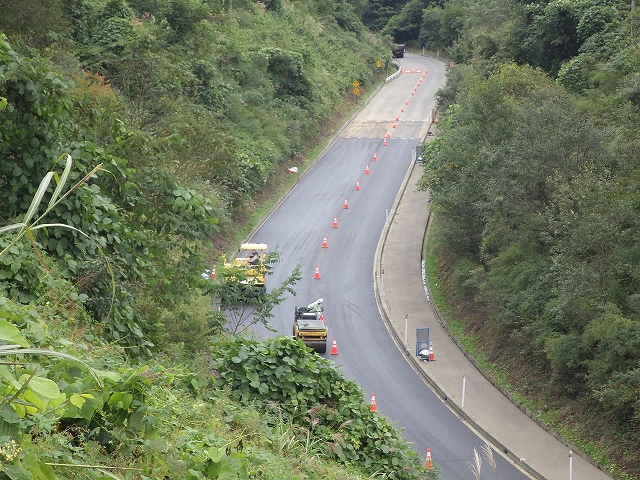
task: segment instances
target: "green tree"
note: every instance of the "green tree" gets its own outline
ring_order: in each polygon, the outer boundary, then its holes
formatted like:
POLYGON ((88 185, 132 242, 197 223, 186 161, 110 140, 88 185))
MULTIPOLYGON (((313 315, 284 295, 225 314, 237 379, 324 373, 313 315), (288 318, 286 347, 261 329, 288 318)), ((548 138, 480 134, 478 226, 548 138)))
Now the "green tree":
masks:
POLYGON ((5 0, 2 4, 2 14, 0 18, 0 31, 11 36, 20 37, 28 44, 41 49, 49 48, 55 43, 63 43, 67 36, 68 23, 63 13, 64 2, 57 0, 26 1, 20 0, 5 0))
MULTIPOLYGON (((233 334, 241 334, 256 324, 260 324, 268 329, 273 330, 268 320, 273 317, 272 311, 274 307, 283 302, 286 294, 296 295, 293 287, 301 278, 300 264, 296 266, 289 276, 279 285, 268 291, 265 287, 264 291, 252 284, 248 278, 244 267, 230 266, 222 266, 217 273, 217 281, 207 280, 202 293, 212 296, 213 304, 219 309, 220 315, 213 320, 219 325, 212 326, 216 334, 226 329, 233 334)), ((273 274, 273 265, 280 261, 280 253, 276 249, 268 252, 266 260, 263 264, 265 268, 265 276, 273 274)))
POLYGON ((443 7, 436 5, 430 5, 423 10, 419 38, 420 43, 431 49, 447 48, 453 46, 460 37, 467 13, 463 5, 459 2, 444 3, 443 7))
POLYGON ((375 31, 381 31, 387 24, 390 18, 400 12, 402 8, 409 0, 369 0, 363 8, 361 18, 366 26, 375 31))
POLYGON ((527 27, 521 41, 521 52, 514 60, 521 62, 525 62, 535 67, 539 67, 553 75, 557 74, 562 63, 578 53, 580 45, 578 37, 578 27, 580 23, 582 7, 579 3, 563 0, 555 0, 545 4, 531 4, 527 12, 527 27))
POLYGON ((403 6, 401 11, 393 15, 388 21, 383 32, 394 37, 397 43, 404 43, 418 40, 421 26, 422 12, 426 8, 432 3, 437 3, 426 0, 411 0, 403 6))

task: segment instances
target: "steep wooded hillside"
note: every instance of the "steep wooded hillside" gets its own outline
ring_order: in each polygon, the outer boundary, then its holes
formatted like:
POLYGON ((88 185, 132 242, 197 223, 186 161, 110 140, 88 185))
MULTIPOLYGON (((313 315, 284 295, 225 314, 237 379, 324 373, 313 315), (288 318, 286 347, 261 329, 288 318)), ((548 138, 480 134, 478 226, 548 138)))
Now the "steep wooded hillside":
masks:
POLYGON ((440 136, 426 148, 423 187, 429 189, 437 225, 432 240, 438 243, 440 285, 446 285, 452 320, 460 322, 470 338, 464 341, 486 361, 494 362, 495 373, 508 379, 515 394, 550 425, 621 476, 640 479, 640 334, 639 207, 640 138, 637 126, 640 119, 638 16, 634 1, 594 0, 566 1, 482 0, 478 2, 411 0, 387 21, 382 31, 405 38, 414 47, 439 50, 452 60, 447 85, 438 94, 440 136))
MULTIPOLYGON (((384 473, 387 478, 414 480, 437 477, 437 470, 425 471, 418 458, 385 418, 371 412, 358 385, 343 378, 331 364, 286 337, 260 344, 228 334, 224 314, 211 308, 211 280, 200 275, 250 224, 254 208, 259 216, 266 190, 275 199, 290 162, 305 166, 308 151, 322 144, 356 104, 347 93, 354 79, 367 91, 386 75, 391 56, 382 39, 369 33, 360 21, 357 3, 344 1, 70 0, 10 0, 0 3, 0 235, 0 477, 4 479, 270 479, 361 479, 384 473)), ((264 315, 296 282, 295 270, 287 282, 270 293, 240 300, 257 303, 264 315)))

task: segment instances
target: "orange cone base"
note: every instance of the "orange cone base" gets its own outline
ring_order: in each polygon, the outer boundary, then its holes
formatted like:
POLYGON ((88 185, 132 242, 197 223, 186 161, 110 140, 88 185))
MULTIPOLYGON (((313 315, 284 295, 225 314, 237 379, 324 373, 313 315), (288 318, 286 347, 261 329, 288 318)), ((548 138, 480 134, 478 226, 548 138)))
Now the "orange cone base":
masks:
POLYGON ((338 351, 336 339, 334 336, 332 346, 330 352, 331 355, 338 355, 338 351))

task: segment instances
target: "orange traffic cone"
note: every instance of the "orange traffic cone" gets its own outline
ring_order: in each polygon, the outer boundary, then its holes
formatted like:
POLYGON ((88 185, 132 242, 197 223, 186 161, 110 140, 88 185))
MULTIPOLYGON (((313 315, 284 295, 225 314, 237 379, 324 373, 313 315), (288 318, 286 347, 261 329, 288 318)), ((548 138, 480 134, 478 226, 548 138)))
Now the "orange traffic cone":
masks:
POLYGON ((433 469, 433 465, 432 461, 430 448, 427 448, 426 453, 426 458, 425 462, 424 467, 429 470, 433 469))
POLYGON ((212 268, 210 275, 210 279, 216 279, 216 268, 215 264, 212 268))
POLYGON ((435 361, 435 359, 432 342, 430 342, 429 349, 429 361, 435 361))
POLYGON ((365 170, 365 172, 363 172, 367 175, 370 174, 369 166, 367 163, 365 170))
POLYGON ((375 152, 374 151, 372 161, 377 161, 377 156, 375 152))
POLYGON ((355 190, 357 191, 361 190, 359 182, 360 181, 356 181, 356 183, 355 190))
POLYGON ((404 113, 404 108, 402 108, 401 111, 401 113, 404 113))
POLYGON ((387 132, 386 137, 386 138, 390 138, 391 137, 390 132, 387 132))
POLYGON ((405 105, 408 105, 408 100, 406 100, 405 103, 405 105))
POLYGON ((338 351, 336 339, 334 336, 332 346, 330 352, 331 355, 338 355, 338 351))
POLYGON ((338 228, 338 223, 337 218, 338 217, 334 216, 333 224, 332 227, 334 228, 338 228))
POLYGON ((343 209, 347 209, 349 208, 347 199, 345 198, 343 206, 343 209))
POLYGON ((316 265, 315 270, 314 277, 312 278, 317 279, 321 279, 318 265, 316 265))
POLYGON ((321 313, 320 320, 325 321, 324 315, 322 310, 321 313))
POLYGON ((392 128, 396 128, 396 123, 394 122, 393 121, 392 128))
POLYGON ((375 394, 372 393, 371 400, 370 411, 373 412, 377 411, 376 401, 375 398, 375 394))
POLYGON ((328 248, 327 236, 325 235, 323 239, 322 246, 322 248, 328 248))
POLYGON ((383 144, 381 145, 386 146, 387 146, 387 139, 385 138, 384 137, 383 144))
POLYGON ((399 121, 399 117, 397 114, 395 121, 399 121))

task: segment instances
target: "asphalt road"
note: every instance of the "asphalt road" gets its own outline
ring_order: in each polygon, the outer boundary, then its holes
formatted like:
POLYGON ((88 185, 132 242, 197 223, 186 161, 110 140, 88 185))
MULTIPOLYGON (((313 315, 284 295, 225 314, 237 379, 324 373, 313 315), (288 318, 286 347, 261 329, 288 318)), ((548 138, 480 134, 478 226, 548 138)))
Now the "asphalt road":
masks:
MULTIPOLYGON (((388 417, 423 458, 427 447, 438 452, 437 462, 445 480, 467 480, 474 477, 469 467, 475 448, 479 453, 485 442, 454 414, 414 371, 389 335, 378 310, 373 289, 373 258, 382 229, 415 153, 415 148, 428 129, 434 94, 445 79, 445 65, 436 60, 408 54, 401 62, 404 72, 381 89, 342 131, 312 169, 305 174, 282 203, 255 232, 250 241, 265 243, 280 250, 282 258, 267 281, 268 288, 284 280, 299 262, 302 266, 303 279, 295 286, 297 294, 276 308, 271 323, 280 335, 291 335, 294 306, 308 304, 320 297, 324 298, 324 310, 330 338, 326 357, 338 364, 345 376, 354 380, 362 387, 366 403, 375 393, 378 412, 388 417), (329 349, 335 336, 339 355, 329 355, 329 349), (321 247, 325 235, 329 248, 321 247), (335 217, 339 227, 332 227, 335 217), (317 268, 320 278, 313 278, 317 268)), ((501 480, 516 480, 529 478, 504 458, 496 457, 501 480)), ((490 468, 482 471, 482 479, 496 478, 490 468)), ((275 335, 268 332, 257 332, 263 336, 275 335)))

